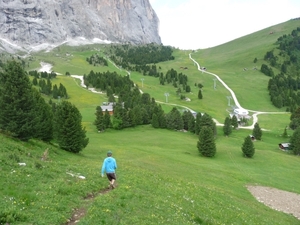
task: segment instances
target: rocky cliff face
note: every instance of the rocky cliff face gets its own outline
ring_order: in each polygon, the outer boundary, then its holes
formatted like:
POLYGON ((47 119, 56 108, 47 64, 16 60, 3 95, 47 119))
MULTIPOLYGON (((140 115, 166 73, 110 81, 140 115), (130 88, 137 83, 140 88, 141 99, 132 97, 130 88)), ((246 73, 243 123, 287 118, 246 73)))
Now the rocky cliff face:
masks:
POLYGON ((105 40, 113 42, 128 42, 136 44, 147 43, 161 43, 158 29, 159 23, 158 17, 152 8, 148 0, 0 0, 0 38, 17 45, 34 45, 46 43, 59 43, 80 37, 83 37, 90 40, 95 39, 105 40))

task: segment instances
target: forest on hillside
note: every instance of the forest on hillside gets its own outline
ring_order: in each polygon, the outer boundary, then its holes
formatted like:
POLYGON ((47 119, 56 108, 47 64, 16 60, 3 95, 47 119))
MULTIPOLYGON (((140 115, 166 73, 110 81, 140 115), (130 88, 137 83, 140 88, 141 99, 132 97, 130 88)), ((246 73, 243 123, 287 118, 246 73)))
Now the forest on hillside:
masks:
POLYGON ((276 47, 270 51, 265 54, 264 59, 268 62, 269 66, 263 63, 260 70, 266 75, 271 77, 268 84, 268 88, 271 100, 274 106, 279 108, 286 107, 286 111, 294 112, 300 105, 300 27, 296 28, 290 34, 286 34, 278 38, 276 43, 276 47), (280 73, 276 74, 275 75, 274 71, 275 67, 280 73))

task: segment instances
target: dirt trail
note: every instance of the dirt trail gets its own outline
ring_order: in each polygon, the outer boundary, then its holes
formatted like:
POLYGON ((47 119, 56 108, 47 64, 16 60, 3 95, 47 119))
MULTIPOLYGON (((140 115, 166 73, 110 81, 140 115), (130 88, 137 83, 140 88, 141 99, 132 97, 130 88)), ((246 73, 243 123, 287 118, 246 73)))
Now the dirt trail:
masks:
MULTIPOLYGON (((74 209, 74 210, 71 217, 70 218, 64 225, 74 225, 78 223, 82 217, 84 217, 87 211, 86 207, 80 207, 82 208, 74 209)), ((112 191, 112 189, 106 188, 107 189, 103 189, 96 193, 91 193, 87 195, 84 199, 84 201, 93 201, 95 197, 102 194, 106 194, 111 191, 112 191)))

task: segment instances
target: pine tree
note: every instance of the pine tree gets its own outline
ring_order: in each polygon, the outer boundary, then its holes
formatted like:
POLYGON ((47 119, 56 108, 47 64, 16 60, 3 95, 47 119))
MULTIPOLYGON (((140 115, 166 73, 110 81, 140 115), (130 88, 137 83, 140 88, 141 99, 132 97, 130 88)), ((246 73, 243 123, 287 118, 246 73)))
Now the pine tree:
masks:
POLYGON ((236 116, 234 114, 231 119, 231 123, 234 128, 234 129, 238 128, 238 121, 236 116))
POLYGON ((37 78, 35 76, 32 81, 32 82, 35 87, 38 83, 37 78))
POLYGON ((94 122, 94 125, 96 125, 96 127, 99 132, 105 130, 104 117, 102 110, 102 109, 99 105, 96 109, 96 114, 95 112, 96 118, 94 122))
POLYGON ((135 105, 137 106, 134 106, 132 110, 129 111, 132 112, 133 115, 132 122, 133 125, 139 125, 143 124, 143 120, 142 115, 141 106, 139 105, 135 105))
POLYGON ((287 137, 287 128, 286 126, 282 135, 283 137, 287 137))
POLYGON ((231 125, 232 123, 230 118, 228 117, 226 117, 223 128, 224 135, 228 136, 229 135, 232 133, 232 125, 231 125))
POLYGON ((200 122, 199 120, 200 132, 202 128, 202 127, 206 126, 210 127, 213 131, 214 135, 216 135, 217 131, 215 122, 213 121, 212 117, 205 113, 201 116, 200 122))
POLYGON ((295 129, 300 126, 300 107, 299 107, 291 114, 290 119, 291 121, 289 127, 290 125, 290 128, 294 130, 295 129))
POLYGON ((33 108, 35 113, 35 126, 34 138, 41 139, 42 141, 49 142, 53 139, 53 115, 52 110, 49 104, 46 103, 44 99, 39 92, 35 89, 33 89, 33 95, 34 103, 35 103, 33 108))
POLYGON ((199 134, 199 140, 197 144, 197 147, 201 155, 207 157, 211 157, 215 156, 216 152, 216 147, 215 143, 213 130, 210 128, 212 127, 204 126, 201 130, 199 134))
POLYGON ((60 147, 65 150, 70 152, 77 153, 87 146, 89 140, 86 136, 86 132, 81 123, 82 121, 82 117, 78 109, 73 105, 69 102, 63 100, 56 108, 54 119, 54 131, 55 137, 60 147))
POLYGON ((202 115, 199 111, 196 115, 195 131, 195 134, 198 135, 199 135, 201 126, 200 122, 201 120, 202 115))
POLYGON ((180 113, 176 107, 172 107, 174 108, 167 114, 166 121, 167 127, 168 129, 177 130, 182 130, 183 128, 183 121, 181 116, 180 113))
POLYGON ((294 132, 290 140, 290 147, 293 152, 295 155, 299 155, 300 153, 300 127, 298 127, 294 132))
POLYGON ((0 74, 0 129, 11 135, 24 141, 26 141, 34 137, 35 128, 35 124, 34 101, 32 91, 32 86, 27 74, 22 68, 21 64, 14 61, 9 61, 5 67, 3 73, 0 74))
POLYGON ((166 117, 164 112, 161 106, 162 105, 159 105, 155 104, 153 108, 153 114, 156 114, 158 119, 159 127, 160 128, 166 128, 166 117))
POLYGON ((107 109, 106 108, 104 115, 104 122, 105 128, 110 128, 111 126, 111 117, 107 109))
POLYGON ((158 117, 156 113, 153 113, 152 117, 151 124, 154 128, 159 128, 159 124, 158 117))
POLYGON ((188 128, 189 132, 194 133, 195 133, 195 127, 196 123, 195 122, 195 118, 193 114, 191 113, 188 120, 188 128))
POLYGON ((198 99, 203 99, 202 91, 201 88, 198 92, 198 99))
POLYGON ((244 142, 242 146, 242 151, 245 157, 252 158, 255 152, 255 149, 252 141, 250 136, 248 135, 244 140, 244 142))
POLYGON ((57 85, 56 84, 53 86, 52 95, 54 99, 58 99, 58 96, 62 97, 59 92, 58 89, 57 85))
POLYGON ((255 123, 254 128, 252 132, 252 135, 256 138, 254 139, 261 140, 262 135, 262 131, 261 128, 260 128, 258 123, 255 123))

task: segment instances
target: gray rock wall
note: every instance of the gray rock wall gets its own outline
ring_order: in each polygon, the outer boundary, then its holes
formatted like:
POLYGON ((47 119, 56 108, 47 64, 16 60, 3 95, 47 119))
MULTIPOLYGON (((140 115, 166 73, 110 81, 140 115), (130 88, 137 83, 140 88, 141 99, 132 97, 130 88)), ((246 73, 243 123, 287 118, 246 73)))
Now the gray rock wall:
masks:
POLYGON ((27 45, 47 43, 58 43, 78 37, 83 37, 87 39, 97 38, 114 42, 128 42, 136 44, 150 43, 152 42, 161 44, 161 40, 159 34, 159 20, 148 0, 0 0, 0 38, 10 41, 18 45, 27 45))

